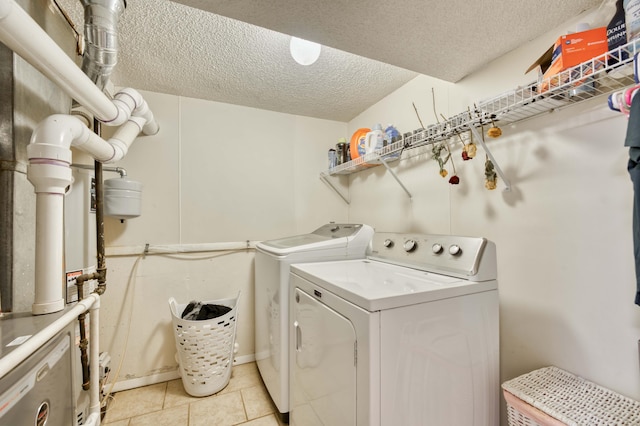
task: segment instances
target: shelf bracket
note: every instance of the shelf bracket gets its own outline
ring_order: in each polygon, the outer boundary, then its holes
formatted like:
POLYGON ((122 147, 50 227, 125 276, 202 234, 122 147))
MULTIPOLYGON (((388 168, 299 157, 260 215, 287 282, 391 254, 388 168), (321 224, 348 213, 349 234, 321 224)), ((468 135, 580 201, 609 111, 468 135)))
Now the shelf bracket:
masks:
POLYGON ((412 199, 412 195, 404 185, 395 172, 391 169, 387 163, 384 158, 380 158, 380 162, 384 165, 387 170, 393 177, 406 193, 408 195, 409 199, 412 199))
POLYGON ((498 174, 505 186, 504 191, 508 193, 511 189, 510 182, 506 178, 503 172, 496 161, 491 152, 487 147, 482 137, 475 126, 471 125, 469 127, 472 133, 476 139, 482 147, 489 158, 493 164, 496 172, 498 174))
POLYGON ((320 179, 328 185, 335 192, 343 199, 346 204, 350 205, 350 201, 349 200, 330 180, 328 175, 324 173, 320 173, 320 179))

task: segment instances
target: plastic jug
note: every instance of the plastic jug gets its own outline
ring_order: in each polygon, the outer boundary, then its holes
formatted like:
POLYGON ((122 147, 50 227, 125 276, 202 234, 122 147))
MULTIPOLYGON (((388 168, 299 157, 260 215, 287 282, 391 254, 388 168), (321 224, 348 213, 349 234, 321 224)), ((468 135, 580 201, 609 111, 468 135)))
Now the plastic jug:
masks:
POLYGON ((624 0, 623 2, 625 13, 625 21, 626 25, 627 41, 630 42, 633 40, 640 38, 640 0, 624 0))
POLYGON ((372 130, 366 134, 365 139, 365 150, 366 154, 370 153, 383 148, 384 142, 385 133, 382 129, 382 127, 380 124, 376 124, 372 130))

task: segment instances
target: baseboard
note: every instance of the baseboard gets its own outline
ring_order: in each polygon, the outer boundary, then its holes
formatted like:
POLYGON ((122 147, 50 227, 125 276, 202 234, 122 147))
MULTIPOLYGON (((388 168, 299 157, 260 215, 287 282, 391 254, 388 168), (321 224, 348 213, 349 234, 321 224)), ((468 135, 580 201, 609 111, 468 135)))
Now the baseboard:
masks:
POLYGON ((255 359, 255 354, 249 354, 251 355, 237 356, 234 359, 234 365, 247 364, 245 363, 255 362, 256 358, 255 359))
MULTIPOLYGON (((155 384, 177 379, 181 377, 177 368, 175 370, 147 376, 119 381, 114 384, 112 392, 117 392, 141 387, 155 384)), ((239 365, 256 361, 254 353, 249 355, 239 356, 234 357, 234 365, 239 365)))

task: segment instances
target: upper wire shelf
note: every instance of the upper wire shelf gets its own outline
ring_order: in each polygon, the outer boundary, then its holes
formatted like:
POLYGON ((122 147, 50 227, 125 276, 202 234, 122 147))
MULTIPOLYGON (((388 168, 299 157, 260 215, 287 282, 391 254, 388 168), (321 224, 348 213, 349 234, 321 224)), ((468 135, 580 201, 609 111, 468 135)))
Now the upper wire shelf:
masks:
POLYGON ((425 129, 418 129, 400 140, 375 151, 320 173, 322 178, 334 175, 348 175, 398 158, 401 152, 445 140, 462 133, 472 131, 477 134, 476 130, 482 126, 493 122, 508 125, 574 104, 610 93, 636 83, 635 57, 640 49, 640 40, 635 40, 553 76, 504 93, 490 99, 481 101, 471 109, 460 113, 440 123, 430 125, 425 129), (542 87, 549 87, 546 91, 539 90, 542 87))

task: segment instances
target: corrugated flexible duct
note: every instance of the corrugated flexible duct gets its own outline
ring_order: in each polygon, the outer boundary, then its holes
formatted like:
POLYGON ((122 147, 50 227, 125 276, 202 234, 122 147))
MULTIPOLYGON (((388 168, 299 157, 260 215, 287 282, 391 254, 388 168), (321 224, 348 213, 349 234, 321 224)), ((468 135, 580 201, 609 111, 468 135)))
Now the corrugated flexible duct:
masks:
POLYGON ((117 24, 120 16, 126 7, 126 0, 81 0, 84 7, 84 30, 86 46, 83 56, 82 69, 85 73, 100 89, 104 89, 117 62, 118 42, 117 24))

